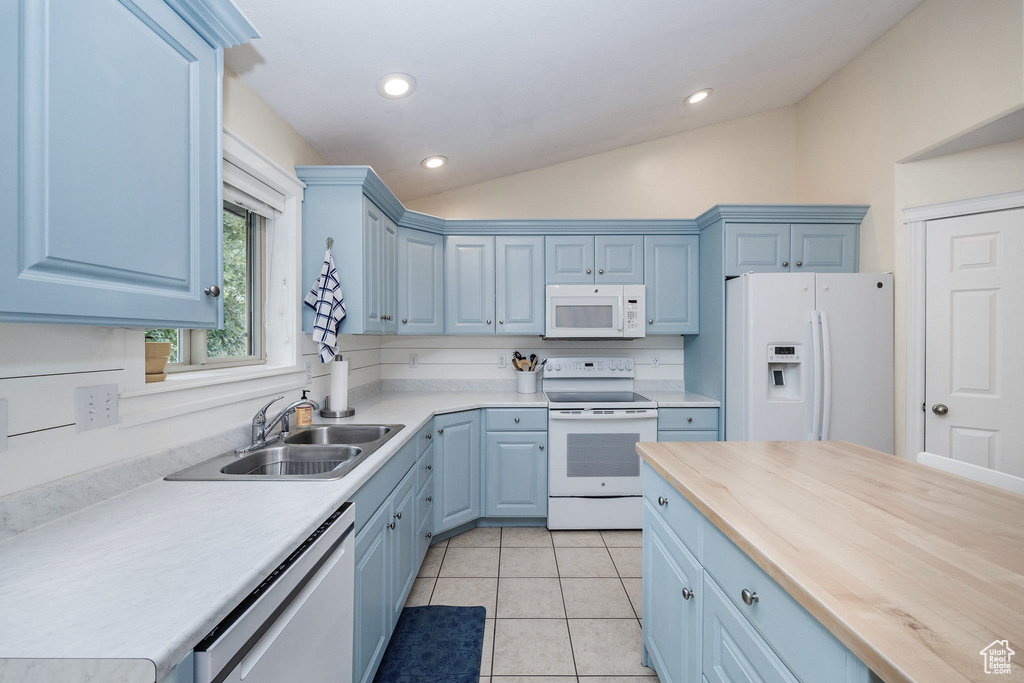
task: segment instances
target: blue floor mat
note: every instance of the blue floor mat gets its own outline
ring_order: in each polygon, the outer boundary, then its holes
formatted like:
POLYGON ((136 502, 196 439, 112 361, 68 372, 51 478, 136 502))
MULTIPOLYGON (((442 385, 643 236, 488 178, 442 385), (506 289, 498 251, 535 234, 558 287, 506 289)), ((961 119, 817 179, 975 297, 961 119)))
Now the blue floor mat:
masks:
POLYGON ((479 677, 484 634, 486 610, 482 606, 470 607, 439 606, 405 607, 400 617, 375 677, 375 683, 477 683, 479 677))

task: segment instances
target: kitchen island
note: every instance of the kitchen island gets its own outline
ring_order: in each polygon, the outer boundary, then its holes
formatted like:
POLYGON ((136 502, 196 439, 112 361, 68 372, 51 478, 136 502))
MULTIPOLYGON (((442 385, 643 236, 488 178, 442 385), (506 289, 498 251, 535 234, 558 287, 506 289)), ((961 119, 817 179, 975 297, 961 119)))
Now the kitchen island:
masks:
MULTIPOLYGON (((856 445, 842 442, 721 442, 717 443, 639 443, 637 449, 649 467, 645 467, 645 547, 653 527, 669 526, 688 548, 687 556, 703 563, 704 587, 728 597, 728 611, 744 616, 743 628, 753 625, 759 642, 776 649, 784 665, 803 678, 819 664, 798 672, 798 662, 807 652, 785 653, 772 639, 800 629, 790 609, 788 624, 771 624, 771 606, 790 599, 807 613, 878 676, 887 681, 953 681, 986 679, 984 650, 1002 640, 1018 650, 1024 645, 1024 497, 856 445), (755 583, 761 571, 766 575, 760 597, 731 584, 735 567, 753 561, 747 576, 755 583), (681 498, 652 494, 659 484, 681 498)), ((647 594, 664 595, 652 581, 645 548, 645 658, 661 635, 648 632, 658 626, 647 612, 647 594)), ((703 657, 704 676, 715 679, 708 669, 711 639, 706 614, 693 656, 703 657)), ((1010 680, 1022 675, 1022 666, 1014 660, 1010 680)), ((705 596, 703 605, 706 613, 713 596, 705 596)), ((810 679, 824 680, 820 668, 810 679)))

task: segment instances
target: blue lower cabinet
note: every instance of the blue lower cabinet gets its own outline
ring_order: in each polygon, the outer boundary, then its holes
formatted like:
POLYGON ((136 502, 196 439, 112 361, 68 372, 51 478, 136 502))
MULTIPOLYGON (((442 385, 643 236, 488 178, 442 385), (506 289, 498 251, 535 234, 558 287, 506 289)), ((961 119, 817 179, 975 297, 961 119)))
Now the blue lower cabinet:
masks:
POLYGON ((644 504, 643 575, 645 582, 657 587, 656 591, 646 590, 643 596, 643 643, 648 665, 655 669, 662 683, 699 683, 701 676, 701 607, 703 598, 701 565, 667 527, 648 500, 644 504))
POLYGON ((519 431, 515 432, 487 432, 485 443, 485 455, 486 517, 545 517, 547 513, 547 479, 546 432, 519 431))
MULTIPOLYGON (((798 679, 791 673, 767 643, 729 601, 711 577, 706 574, 703 581, 704 611, 703 675, 712 683, 797 683, 798 679)), ((819 678, 823 681, 835 679, 819 678)))
POLYGON ((370 683, 373 679, 387 645, 393 626, 392 621, 391 598, 390 541, 388 525, 392 516, 390 501, 385 501, 365 525, 356 538, 355 552, 354 636, 353 659, 353 680, 357 683, 370 683))
POLYGON ((441 415, 434 418, 435 436, 434 471, 434 532, 439 533, 476 519, 481 516, 480 478, 481 474, 481 444, 480 411, 475 410, 441 415))
POLYGON ((419 568, 417 560, 417 543, 416 534, 418 523, 416 516, 416 472, 410 471, 395 490, 391 497, 392 503, 391 519, 388 526, 393 558, 390 564, 392 569, 391 612, 392 624, 396 624, 419 568))

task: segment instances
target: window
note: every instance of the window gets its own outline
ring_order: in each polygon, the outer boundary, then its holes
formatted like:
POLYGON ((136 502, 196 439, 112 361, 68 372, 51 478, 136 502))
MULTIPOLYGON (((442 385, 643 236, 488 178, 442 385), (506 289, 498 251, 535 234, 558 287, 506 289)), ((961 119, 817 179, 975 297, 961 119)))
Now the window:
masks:
POLYGON ((175 372, 265 363, 266 357, 263 319, 265 246, 267 230, 267 219, 235 202, 225 200, 222 213, 223 229, 223 280, 222 293, 224 313, 223 329, 211 330, 164 329, 147 330, 147 339, 171 342, 171 356, 166 372, 175 372))

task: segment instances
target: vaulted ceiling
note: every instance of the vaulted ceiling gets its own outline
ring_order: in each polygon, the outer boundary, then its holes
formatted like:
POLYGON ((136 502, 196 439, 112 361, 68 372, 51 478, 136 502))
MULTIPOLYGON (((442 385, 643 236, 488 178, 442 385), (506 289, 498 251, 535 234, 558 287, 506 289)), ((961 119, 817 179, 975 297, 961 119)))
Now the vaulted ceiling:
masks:
POLYGON ((798 102, 916 6, 921 0, 392 0, 377 2, 347 0, 235 0, 263 37, 227 52, 226 63, 332 164, 370 164, 403 201, 681 132, 798 102), (416 79, 416 89, 407 99, 389 100, 376 93, 377 79, 392 72, 406 72, 416 79), (450 159, 440 170, 421 169, 420 160, 437 153, 450 159), (683 104, 689 94, 710 86, 713 95, 698 106, 683 104))

